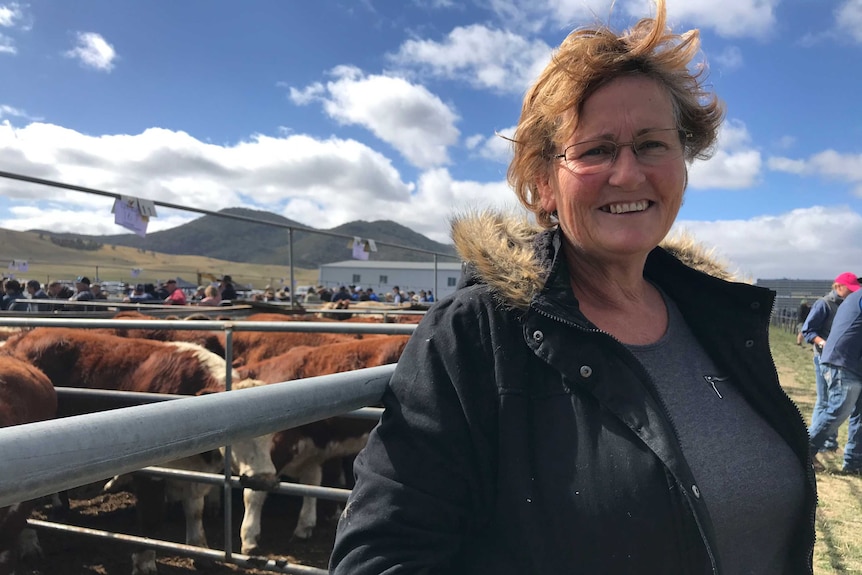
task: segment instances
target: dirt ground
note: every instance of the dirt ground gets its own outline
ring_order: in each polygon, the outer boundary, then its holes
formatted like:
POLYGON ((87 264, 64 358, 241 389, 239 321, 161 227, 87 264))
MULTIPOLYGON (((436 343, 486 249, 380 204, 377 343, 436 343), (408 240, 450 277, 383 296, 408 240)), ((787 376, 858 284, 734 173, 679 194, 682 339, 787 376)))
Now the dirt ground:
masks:
MULTIPOLYGON (((38 533, 44 557, 19 565, 18 575, 131 575, 131 547, 127 544, 91 538, 80 535, 40 529, 38 533)), ((292 539, 301 501, 298 497, 270 494, 264 508, 260 549, 266 557, 325 569, 334 539, 336 503, 318 500, 318 525, 312 538, 306 541, 292 539)), ((40 506, 33 516, 40 519, 96 529, 136 535, 135 496, 128 492, 102 494, 100 482, 70 491, 70 511, 65 520, 55 518, 49 505, 40 506)), ((186 575, 203 573, 210 575, 264 574, 273 572, 218 563, 196 566, 192 559, 159 552, 157 561, 160 575, 186 575)), ((169 505, 161 539, 184 543, 184 518, 179 503, 169 505)), ((204 526, 211 548, 224 549, 223 519, 221 514, 205 518, 204 526)), ((241 493, 234 489, 232 516, 234 527, 232 531, 233 551, 240 552, 239 526, 242 516, 241 493)))

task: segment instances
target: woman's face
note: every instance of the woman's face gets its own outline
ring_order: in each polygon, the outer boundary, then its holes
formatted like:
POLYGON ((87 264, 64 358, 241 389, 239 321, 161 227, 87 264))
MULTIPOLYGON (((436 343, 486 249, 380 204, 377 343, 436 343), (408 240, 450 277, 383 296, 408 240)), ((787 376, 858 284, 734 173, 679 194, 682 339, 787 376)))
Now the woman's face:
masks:
MULTIPOLYGON (((614 163, 605 170, 587 174, 573 173, 562 159, 555 159, 549 170, 549 180, 538 183, 541 205, 548 213, 556 211, 561 229, 567 241, 580 251, 600 259, 612 260, 636 256, 644 256, 665 237, 676 217, 682 202, 686 175, 683 155, 654 165, 641 163, 629 145, 618 149, 614 163)), ((656 81, 642 76, 617 78, 599 89, 585 101, 576 131, 557 153, 574 143, 598 139, 620 142, 629 142, 646 131, 676 127, 670 97, 656 81)))

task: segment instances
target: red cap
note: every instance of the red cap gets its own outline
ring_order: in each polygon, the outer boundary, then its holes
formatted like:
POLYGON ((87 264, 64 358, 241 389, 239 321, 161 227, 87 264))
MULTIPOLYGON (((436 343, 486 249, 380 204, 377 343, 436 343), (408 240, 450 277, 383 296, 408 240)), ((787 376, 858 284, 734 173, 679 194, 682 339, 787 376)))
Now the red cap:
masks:
POLYGON ((861 286, 855 274, 848 272, 844 272, 835 278, 834 283, 842 284, 848 288, 852 292, 859 290, 861 286))

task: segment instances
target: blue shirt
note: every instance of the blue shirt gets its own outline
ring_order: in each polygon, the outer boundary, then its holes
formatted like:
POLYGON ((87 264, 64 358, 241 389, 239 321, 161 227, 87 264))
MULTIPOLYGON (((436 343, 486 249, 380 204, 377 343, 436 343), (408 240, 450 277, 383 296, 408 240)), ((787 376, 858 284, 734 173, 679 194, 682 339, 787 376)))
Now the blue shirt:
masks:
POLYGON ((849 370, 858 376, 862 377, 862 290, 857 290, 846 297, 836 312, 829 337, 821 355, 821 364, 827 364, 849 370))

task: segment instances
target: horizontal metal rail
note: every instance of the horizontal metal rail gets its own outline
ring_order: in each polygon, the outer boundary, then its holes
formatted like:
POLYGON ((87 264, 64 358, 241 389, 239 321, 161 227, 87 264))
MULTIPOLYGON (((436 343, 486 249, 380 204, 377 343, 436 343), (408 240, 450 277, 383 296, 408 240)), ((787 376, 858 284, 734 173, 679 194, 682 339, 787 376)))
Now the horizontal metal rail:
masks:
POLYGON ((0 429, 0 458, 5 472, 0 475, 0 507, 62 491, 166 461, 178 459, 217 448, 237 440, 250 438, 302 425, 378 403, 395 368, 395 364, 207 395, 14 426, 0 429))
MULTIPOLYGON (((267 490, 267 492, 284 495, 306 496, 342 502, 346 502, 350 493, 349 489, 319 486, 290 482, 280 482, 275 488, 267 490)), ((225 481, 224 475, 211 473, 153 466, 135 472, 135 473, 163 479, 185 480, 194 482, 222 486, 225 481)), ((238 476, 232 475, 229 480, 231 487, 241 489, 245 487, 238 476)))
POLYGON ((285 560, 270 559, 265 557, 251 556, 233 553, 229 561, 225 561, 224 552, 220 550, 210 549, 189 545, 83 527, 73 526, 35 519, 28 519, 28 525, 36 529, 41 530, 63 532, 69 534, 93 537, 108 541, 180 554, 184 556, 233 564, 252 569, 260 569, 293 575, 327 575, 328 571, 322 569, 290 563, 285 560))
MULTIPOLYGON (((92 406, 98 402, 102 402, 95 411, 101 411, 105 410, 186 398, 186 395, 126 391, 67 387, 55 387, 63 412, 73 411, 72 415, 76 415, 93 412, 92 406), (72 408, 77 404, 86 404, 86 411, 78 411, 72 408)), ((378 421, 383 412, 383 408, 365 407, 342 414, 337 417, 378 421)))
POLYGON ((271 321, 221 320, 147 320, 99 319, 45 318, 44 317, 0 317, 0 326, 29 328, 40 327, 104 328, 115 328, 161 330, 219 331, 250 332, 286 332, 367 334, 383 334, 387 335, 410 334, 418 327, 414 324, 319 322, 287 321, 285 322, 271 321))

